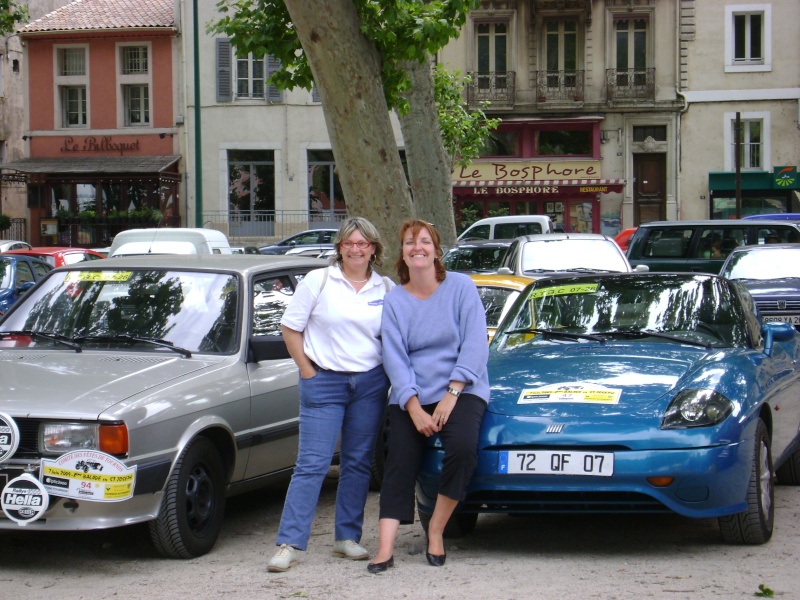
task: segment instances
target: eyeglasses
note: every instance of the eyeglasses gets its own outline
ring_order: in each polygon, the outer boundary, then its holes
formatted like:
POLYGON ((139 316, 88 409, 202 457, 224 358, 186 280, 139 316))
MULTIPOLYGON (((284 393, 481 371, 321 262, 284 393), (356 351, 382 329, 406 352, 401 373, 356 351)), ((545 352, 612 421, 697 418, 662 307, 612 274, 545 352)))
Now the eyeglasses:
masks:
POLYGON ((351 249, 354 245, 355 246, 360 249, 365 249, 372 245, 372 243, 367 241, 362 240, 357 242, 345 241, 340 242, 341 246, 347 249, 351 249))

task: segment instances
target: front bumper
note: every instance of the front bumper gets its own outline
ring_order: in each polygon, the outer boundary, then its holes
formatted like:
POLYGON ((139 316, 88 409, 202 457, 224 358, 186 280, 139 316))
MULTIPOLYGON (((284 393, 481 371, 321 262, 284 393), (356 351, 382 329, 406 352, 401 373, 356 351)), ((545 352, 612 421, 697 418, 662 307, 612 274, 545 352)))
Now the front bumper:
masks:
MULTIPOLYGON (((712 518, 744 511, 747 507, 746 500, 753 458, 753 442, 752 438, 735 443, 711 447, 650 450, 626 450, 614 452, 614 474, 609 477, 565 475, 510 475, 498 473, 499 450, 479 450, 476 470, 459 509, 466 512, 522 514, 543 513, 644 513, 673 512, 690 518, 712 518), (647 477, 674 477, 674 482, 664 487, 657 487, 648 482, 647 477)), ((443 449, 430 447, 426 453, 417 481, 417 501, 420 512, 433 513, 442 465, 443 449)), ((563 450, 582 450, 576 447, 563 450)))

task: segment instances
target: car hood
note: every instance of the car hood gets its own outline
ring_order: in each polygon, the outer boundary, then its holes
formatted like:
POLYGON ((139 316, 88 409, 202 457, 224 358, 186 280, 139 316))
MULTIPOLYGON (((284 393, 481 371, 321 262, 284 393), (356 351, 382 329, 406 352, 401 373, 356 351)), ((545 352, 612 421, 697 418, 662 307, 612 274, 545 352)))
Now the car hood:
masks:
POLYGON ((136 397, 146 391, 173 380, 212 366, 226 357, 217 357, 210 359, 204 357, 156 356, 140 353, 75 353, 67 350, 54 352, 21 351, 7 349, 0 352, 0 380, 3 384, 2 410, 13 416, 37 418, 94 419, 114 405, 136 397))
POLYGON ((661 414, 671 398, 673 389, 688 387, 713 387, 718 383, 712 380, 719 369, 703 369, 702 365, 717 361, 724 351, 670 344, 588 343, 566 345, 535 342, 527 346, 502 352, 492 351, 489 363, 491 398, 488 409, 492 413, 519 416, 580 417, 600 414, 605 415, 641 413, 661 414))

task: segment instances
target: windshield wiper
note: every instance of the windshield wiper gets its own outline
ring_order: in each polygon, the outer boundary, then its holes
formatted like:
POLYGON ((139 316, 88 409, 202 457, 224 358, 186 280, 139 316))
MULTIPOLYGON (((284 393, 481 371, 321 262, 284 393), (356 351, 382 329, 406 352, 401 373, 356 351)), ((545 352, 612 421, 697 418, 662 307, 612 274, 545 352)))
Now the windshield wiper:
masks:
POLYGON ((601 334, 610 337, 615 336, 638 337, 636 338, 649 337, 654 337, 705 348, 712 348, 713 346, 708 342, 703 342, 687 339, 657 331, 633 329, 626 330, 608 331, 601 334))
POLYGON ((120 334, 116 335, 100 335, 80 336, 73 338, 74 342, 82 343, 88 341, 119 341, 133 343, 142 343, 149 344, 160 347, 166 348, 182 355, 187 358, 191 358, 192 354, 190 350, 175 346, 172 342, 161 339, 154 339, 142 338, 125 334, 120 334))
POLYGON ((23 330, 21 331, 8 331, 0 332, 0 335, 5 336, 25 336, 47 340, 57 344, 61 344, 66 346, 78 353, 82 352, 80 345, 72 341, 67 337, 60 334, 29 330, 23 330))
POLYGON ((607 342, 604 338, 592 334, 578 333, 556 330, 549 329, 527 328, 511 329, 504 332, 504 335, 508 335, 520 333, 536 333, 541 334, 544 336, 560 337, 568 339, 587 339, 601 343, 601 344, 607 342))

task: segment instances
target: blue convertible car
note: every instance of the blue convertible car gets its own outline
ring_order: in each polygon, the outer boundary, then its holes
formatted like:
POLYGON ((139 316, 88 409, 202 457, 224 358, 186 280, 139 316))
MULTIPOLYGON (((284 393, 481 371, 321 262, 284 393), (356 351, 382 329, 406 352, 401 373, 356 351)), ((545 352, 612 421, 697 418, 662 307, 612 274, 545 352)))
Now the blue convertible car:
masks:
MULTIPOLYGON (((737 283, 713 275, 648 273, 592 275, 540 280, 526 287, 499 327, 491 346, 489 369, 492 395, 480 433, 477 467, 466 497, 449 525, 463 533, 475 527, 478 513, 642 513, 673 512, 693 518, 718 518, 723 539, 729 543, 760 544, 769 540, 773 530, 773 479, 790 484, 800 483, 800 335, 789 323, 759 323, 750 294, 737 283)), ((443 451, 438 436, 433 436, 418 479, 417 496, 420 520, 425 527, 434 507, 443 451)))

